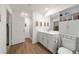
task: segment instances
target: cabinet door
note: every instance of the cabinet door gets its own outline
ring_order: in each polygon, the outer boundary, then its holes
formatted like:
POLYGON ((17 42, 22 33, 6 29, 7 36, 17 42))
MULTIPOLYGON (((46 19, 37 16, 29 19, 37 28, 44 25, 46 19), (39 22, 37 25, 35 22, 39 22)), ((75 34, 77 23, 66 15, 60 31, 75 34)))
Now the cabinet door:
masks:
POLYGON ((24 42, 25 40, 25 29, 24 25, 25 25, 24 21, 25 21, 23 17, 22 17, 17 13, 13 13, 15 14, 11 17, 13 18, 12 23, 12 45, 24 42))
POLYGON ((44 34, 43 37, 43 44, 47 49, 47 34, 44 34))
POLYGON ((67 34, 68 32, 68 21, 62 21, 64 22, 60 22, 59 25, 59 32, 62 34, 67 34))
POLYGON ((77 36, 79 36, 79 20, 71 20, 73 21, 69 21, 69 34, 77 36))
POLYGON ((43 42, 42 41, 43 37, 43 33, 40 32, 40 36, 39 34, 40 38, 39 41, 42 45, 43 42))
POLYGON ((48 43, 48 48, 52 53, 56 53, 57 47, 57 45, 55 41, 49 40, 48 43))
POLYGON ((51 36, 49 36, 48 39, 48 48, 52 53, 56 53, 57 46, 56 39, 55 37, 51 36))

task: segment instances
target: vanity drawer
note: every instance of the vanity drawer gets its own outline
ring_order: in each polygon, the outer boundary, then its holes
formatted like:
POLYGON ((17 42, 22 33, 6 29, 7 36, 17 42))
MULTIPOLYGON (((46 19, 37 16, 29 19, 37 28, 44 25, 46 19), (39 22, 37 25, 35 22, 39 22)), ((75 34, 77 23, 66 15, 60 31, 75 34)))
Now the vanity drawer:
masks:
POLYGON ((47 38, 49 40, 55 41, 56 37, 52 35, 48 35, 47 38))

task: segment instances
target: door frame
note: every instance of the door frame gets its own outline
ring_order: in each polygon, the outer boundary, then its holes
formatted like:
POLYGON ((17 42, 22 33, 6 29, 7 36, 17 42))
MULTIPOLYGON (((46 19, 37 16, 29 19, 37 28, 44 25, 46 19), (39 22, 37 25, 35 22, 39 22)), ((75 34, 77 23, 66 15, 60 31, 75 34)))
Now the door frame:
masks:
MULTIPOLYGON (((9 46, 8 44, 9 48, 12 44, 12 13, 8 10, 7 11, 7 17, 8 17, 6 21, 11 22, 11 23, 8 23, 9 29, 9 46)), ((6 28, 6 30, 7 30, 7 29, 6 28)), ((7 42, 6 41, 6 43, 7 43, 7 42)))

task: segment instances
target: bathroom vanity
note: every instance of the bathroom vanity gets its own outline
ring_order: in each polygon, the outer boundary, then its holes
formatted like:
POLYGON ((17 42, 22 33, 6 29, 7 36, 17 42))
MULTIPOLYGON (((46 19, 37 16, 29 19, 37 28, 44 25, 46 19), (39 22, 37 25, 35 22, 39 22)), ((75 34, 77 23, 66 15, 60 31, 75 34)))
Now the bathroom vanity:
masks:
POLYGON ((57 31, 38 31, 38 42, 39 42, 50 51, 53 53, 56 53, 57 52, 57 48, 59 36, 59 32, 57 31))

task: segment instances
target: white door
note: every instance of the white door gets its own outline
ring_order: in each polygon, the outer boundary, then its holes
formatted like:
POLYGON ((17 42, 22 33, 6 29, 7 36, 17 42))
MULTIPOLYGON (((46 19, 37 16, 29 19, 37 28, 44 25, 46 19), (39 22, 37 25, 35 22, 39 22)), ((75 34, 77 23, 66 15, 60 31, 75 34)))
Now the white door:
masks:
POLYGON ((24 42, 25 38, 25 31, 24 27, 25 29, 24 24, 24 19, 19 13, 15 13, 13 16, 12 25, 12 44, 16 44, 24 42))
POLYGON ((30 28, 29 30, 30 26, 30 20, 27 16, 25 19, 25 37, 28 38, 30 37, 30 30, 29 32, 30 28))
POLYGON ((25 31, 25 37, 28 38, 29 36, 29 28, 28 24, 26 24, 25 31))

